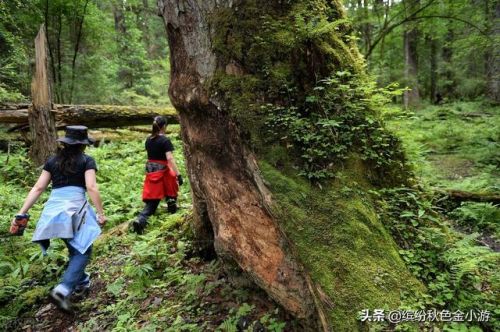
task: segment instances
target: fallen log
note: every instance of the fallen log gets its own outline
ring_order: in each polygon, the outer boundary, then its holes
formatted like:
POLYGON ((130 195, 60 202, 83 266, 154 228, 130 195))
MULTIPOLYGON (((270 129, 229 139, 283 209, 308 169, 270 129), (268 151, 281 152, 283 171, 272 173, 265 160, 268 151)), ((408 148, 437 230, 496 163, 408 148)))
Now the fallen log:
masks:
POLYGON ((448 199, 458 202, 470 201, 477 202, 487 202, 495 204, 500 204, 500 194, 483 193, 479 193, 469 192, 458 190, 447 190, 442 193, 446 195, 450 198, 448 199))
MULTIPOLYGON (((60 128, 67 125, 81 124, 90 128, 109 127, 115 127, 151 124, 154 116, 161 115, 167 118, 168 123, 178 123, 177 113, 175 109, 171 107, 120 106, 113 105, 54 105, 55 109, 51 110, 55 114, 56 122, 56 126, 60 128)), ((28 108, 18 108, 14 105, 11 105, 12 108, 8 109, 0 107, 0 123, 17 124, 16 128, 24 128, 28 123, 28 108)))

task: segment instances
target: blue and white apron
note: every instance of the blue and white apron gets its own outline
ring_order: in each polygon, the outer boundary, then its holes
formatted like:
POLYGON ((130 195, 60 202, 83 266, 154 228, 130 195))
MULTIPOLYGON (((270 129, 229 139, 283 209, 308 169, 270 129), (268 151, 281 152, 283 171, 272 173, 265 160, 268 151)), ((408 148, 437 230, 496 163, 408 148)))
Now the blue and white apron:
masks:
POLYGON ((49 198, 45 205, 39 220, 38 220, 32 241, 40 244, 44 255, 50 244, 50 240, 55 238, 68 239, 70 244, 83 255, 101 233, 101 230, 97 221, 96 215, 85 196, 85 189, 77 186, 67 186, 61 188, 53 189, 49 198))

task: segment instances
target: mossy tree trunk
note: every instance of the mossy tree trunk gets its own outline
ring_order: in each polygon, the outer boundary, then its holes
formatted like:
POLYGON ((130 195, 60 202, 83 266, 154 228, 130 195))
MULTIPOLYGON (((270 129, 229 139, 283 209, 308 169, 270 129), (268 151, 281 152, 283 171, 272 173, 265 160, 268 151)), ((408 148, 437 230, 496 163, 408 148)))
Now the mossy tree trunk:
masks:
MULTIPOLYGON (((384 297, 369 288, 364 290, 344 289, 342 283, 353 285, 365 277, 365 273, 350 267, 372 262, 380 267, 366 266, 366 274, 394 269, 386 274, 392 278, 410 279, 392 241, 376 218, 372 206, 365 212, 362 199, 353 200, 353 206, 345 209, 345 216, 335 212, 339 219, 329 221, 334 203, 326 200, 327 212, 316 204, 330 194, 323 192, 314 200, 315 190, 308 190, 309 183, 289 189, 290 203, 285 193, 281 202, 290 205, 289 212, 296 209, 299 222, 317 209, 328 214, 315 220, 311 217, 309 224, 297 225, 277 209, 279 194, 270 193, 268 178, 263 178, 261 161, 266 161, 267 146, 263 137, 264 116, 258 111, 271 104, 277 109, 286 108, 297 110, 303 121, 316 116, 323 127, 331 125, 325 132, 332 141, 344 144, 336 127, 341 122, 328 118, 326 110, 310 95, 324 89, 316 86, 333 74, 349 83, 352 76, 353 86, 364 77, 362 60, 356 47, 339 1, 314 0, 308 1, 159 0, 158 5, 166 27, 170 49, 171 79, 169 90, 171 101, 178 110, 189 178, 192 186, 194 206, 194 231, 208 249, 213 248, 219 257, 227 263, 239 266, 250 278, 288 311, 302 320, 307 330, 357 330, 356 309, 368 303, 386 304, 394 298, 399 299, 400 285, 384 297), (348 244, 336 253, 331 245, 339 234, 333 229, 343 217, 348 218, 343 226, 364 227, 354 232, 348 244), (340 268, 335 266, 337 258, 348 254, 353 244, 360 251, 360 243, 374 242, 369 253, 353 252, 359 261, 340 268), (303 206, 291 206, 309 195, 303 206), (362 298, 358 303, 349 303, 347 299, 362 298), (342 312, 352 315, 343 323, 342 312), (333 298, 339 288, 342 299, 333 298), (370 226, 376 229, 365 236, 370 226), (384 259, 370 255, 387 255, 384 259), (309 103, 315 104, 310 108, 304 107, 309 103)), ((359 108, 355 119, 346 115, 332 98, 336 116, 341 114, 345 123, 363 131, 365 136, 349 134, 352 139, 364 137, 368 143, 373 133, 358 118, 364 121, 366 110, 359 108)), ((334 168, 331 156, 318 158, 318 163, 309 164, 305 158, 301 164, 316 176, 315 170, 334 168)), ((275 180, 274 189, 289 180, 266 171, 275 180)), ((285 149, 295 143, 277 142, 276 147, 285 149)), ((295 147, 292 157, 301 159, 299 145, 295 147)), ((359 168, 360 177, 371 173, 359 168)))
MULTIPOLYGON (((215 1, 174 1, 160 1, 161 10, 165 19, 171 53, 171 71, 170 96, 179 113, 190 181, 192 185, 195 214, 195 227, 197 235, 210 246, 214 246, 219 257, 228 262, 234 262, 275 299, 294 314, 312 323, 322 315, 321 308, 315 308, 308 279, 289 248, 286 238, 266 207, 270 198, 259 172, 255 157, 243 142, 239 127, 230 117, 228 111, 220 106, 218 101, 210 97, 206 84, 213 78, 218 67, 218 58, 211 46, 211 33, 208 20, 216 11, 215 1)), ((221 1, 218 8, 230 8, 231 1, 221 1)))

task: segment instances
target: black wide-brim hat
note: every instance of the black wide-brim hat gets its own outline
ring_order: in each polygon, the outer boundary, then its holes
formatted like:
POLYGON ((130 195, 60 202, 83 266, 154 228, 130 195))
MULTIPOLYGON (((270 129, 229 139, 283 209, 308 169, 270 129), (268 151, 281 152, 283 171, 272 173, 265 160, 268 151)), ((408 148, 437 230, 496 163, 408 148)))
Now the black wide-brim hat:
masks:
POLYGON ((95 140, 89 137, 88 136, 88 128, 85 126, 80 126, 76 125, 74 126, 67 126, 65 129, 65 136, 57 139, 57 141, 67 144, 73 145, 78 144, 90 145, 94 144, 95 140))

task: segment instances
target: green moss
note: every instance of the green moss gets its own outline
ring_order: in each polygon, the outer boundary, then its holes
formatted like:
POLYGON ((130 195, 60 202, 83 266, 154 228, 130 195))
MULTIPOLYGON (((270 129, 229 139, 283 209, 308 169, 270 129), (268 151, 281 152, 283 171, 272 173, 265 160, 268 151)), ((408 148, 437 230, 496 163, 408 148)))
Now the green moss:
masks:
POLYGON ((268 183, 276 202, 275 213, 286 233, 294 245, 295 250, 314 282, 318 284, 334 304, 328 313, 330 322, 336 331, 353 331, 366 329, 357 322, 357 315, 360 310, 381 308, 396 309, 401 305, 401 292, 422 292, 425 288, 409 272, 399 255, 397 245, 386 230, 376 214, 373 204, 366 192, 370 184, 364 177, 362 164, 353 156, 332 186, 322 189, 313 187, 305 181, 292 175, 285 175, 265 162, 260 165, 265 179, 268 183))
POLYGON ((35 287, 23 293, 20 297, 20 301, 26 305, 29 306, 39 303, 41 299, 47 297, 48 291, 48 287, 35 287))
POLYGON ((330 72, 340 68, 362 74, 364 63, 352 39, 345 36, 351 33, 341 5, 331 4, 324 0, 304 1, 296 1, 291 5, 258 0, 252 0, 240 5, 238 9, 224 8, 214 13, 210 20, 213 30, 212 45, 222 64, 221 68, 230 63, 235 63, 244 69, 244 75, 233 75, 220 71, 209 85, 212 93, 222 96, 231 112, 241 121, 245 122, 245 117, 259 108, 251 109, 252 105, 284 98, 286 93, 290 93, 289 87, 293 87, 295 95, 288 98, 304 99, 308 89, 314 88, 302 82, 305 76, 313 81, 329 76, 330 72), (250 93, 253 98, 242 98, 243 93, 250 93), (311 54, 322 55, 314 60, 311 54))
POLYGON ((304 0, 282 3, 260 0, 248 0, 236 8, 224 9, 214 14, 210 22, 214 32, 212 44, 220 62, 219 70, 207 87, 209 91, 240 124, 243 131, 249 133, 260 159, 266 160, 261 166, 265 179, 274 195, 275 213, 294 246, 297 254, 313 280, 334 303, 328 314, 330 322, 335 331, 354 331, 358 328, 357 314, 359 310, 380 308, 395 309, 401 305, 401 291, 421 292, 425 288, 410 274, 399 255, 397 245, 383 226, 367 193, 375 183, 382 185, 405 182, 406 174, 403 167, 404 157, 399 155, 397 141, 383 131, 370 99, 373 88, 367 81, 364 71, 364 62, 356 47, 352 32, 339 1, 304 0), (317 174, 319 178, 326 178, 322 172, 331 170, 336 179, 323 189, 313 187, 296 174, 317 174))

